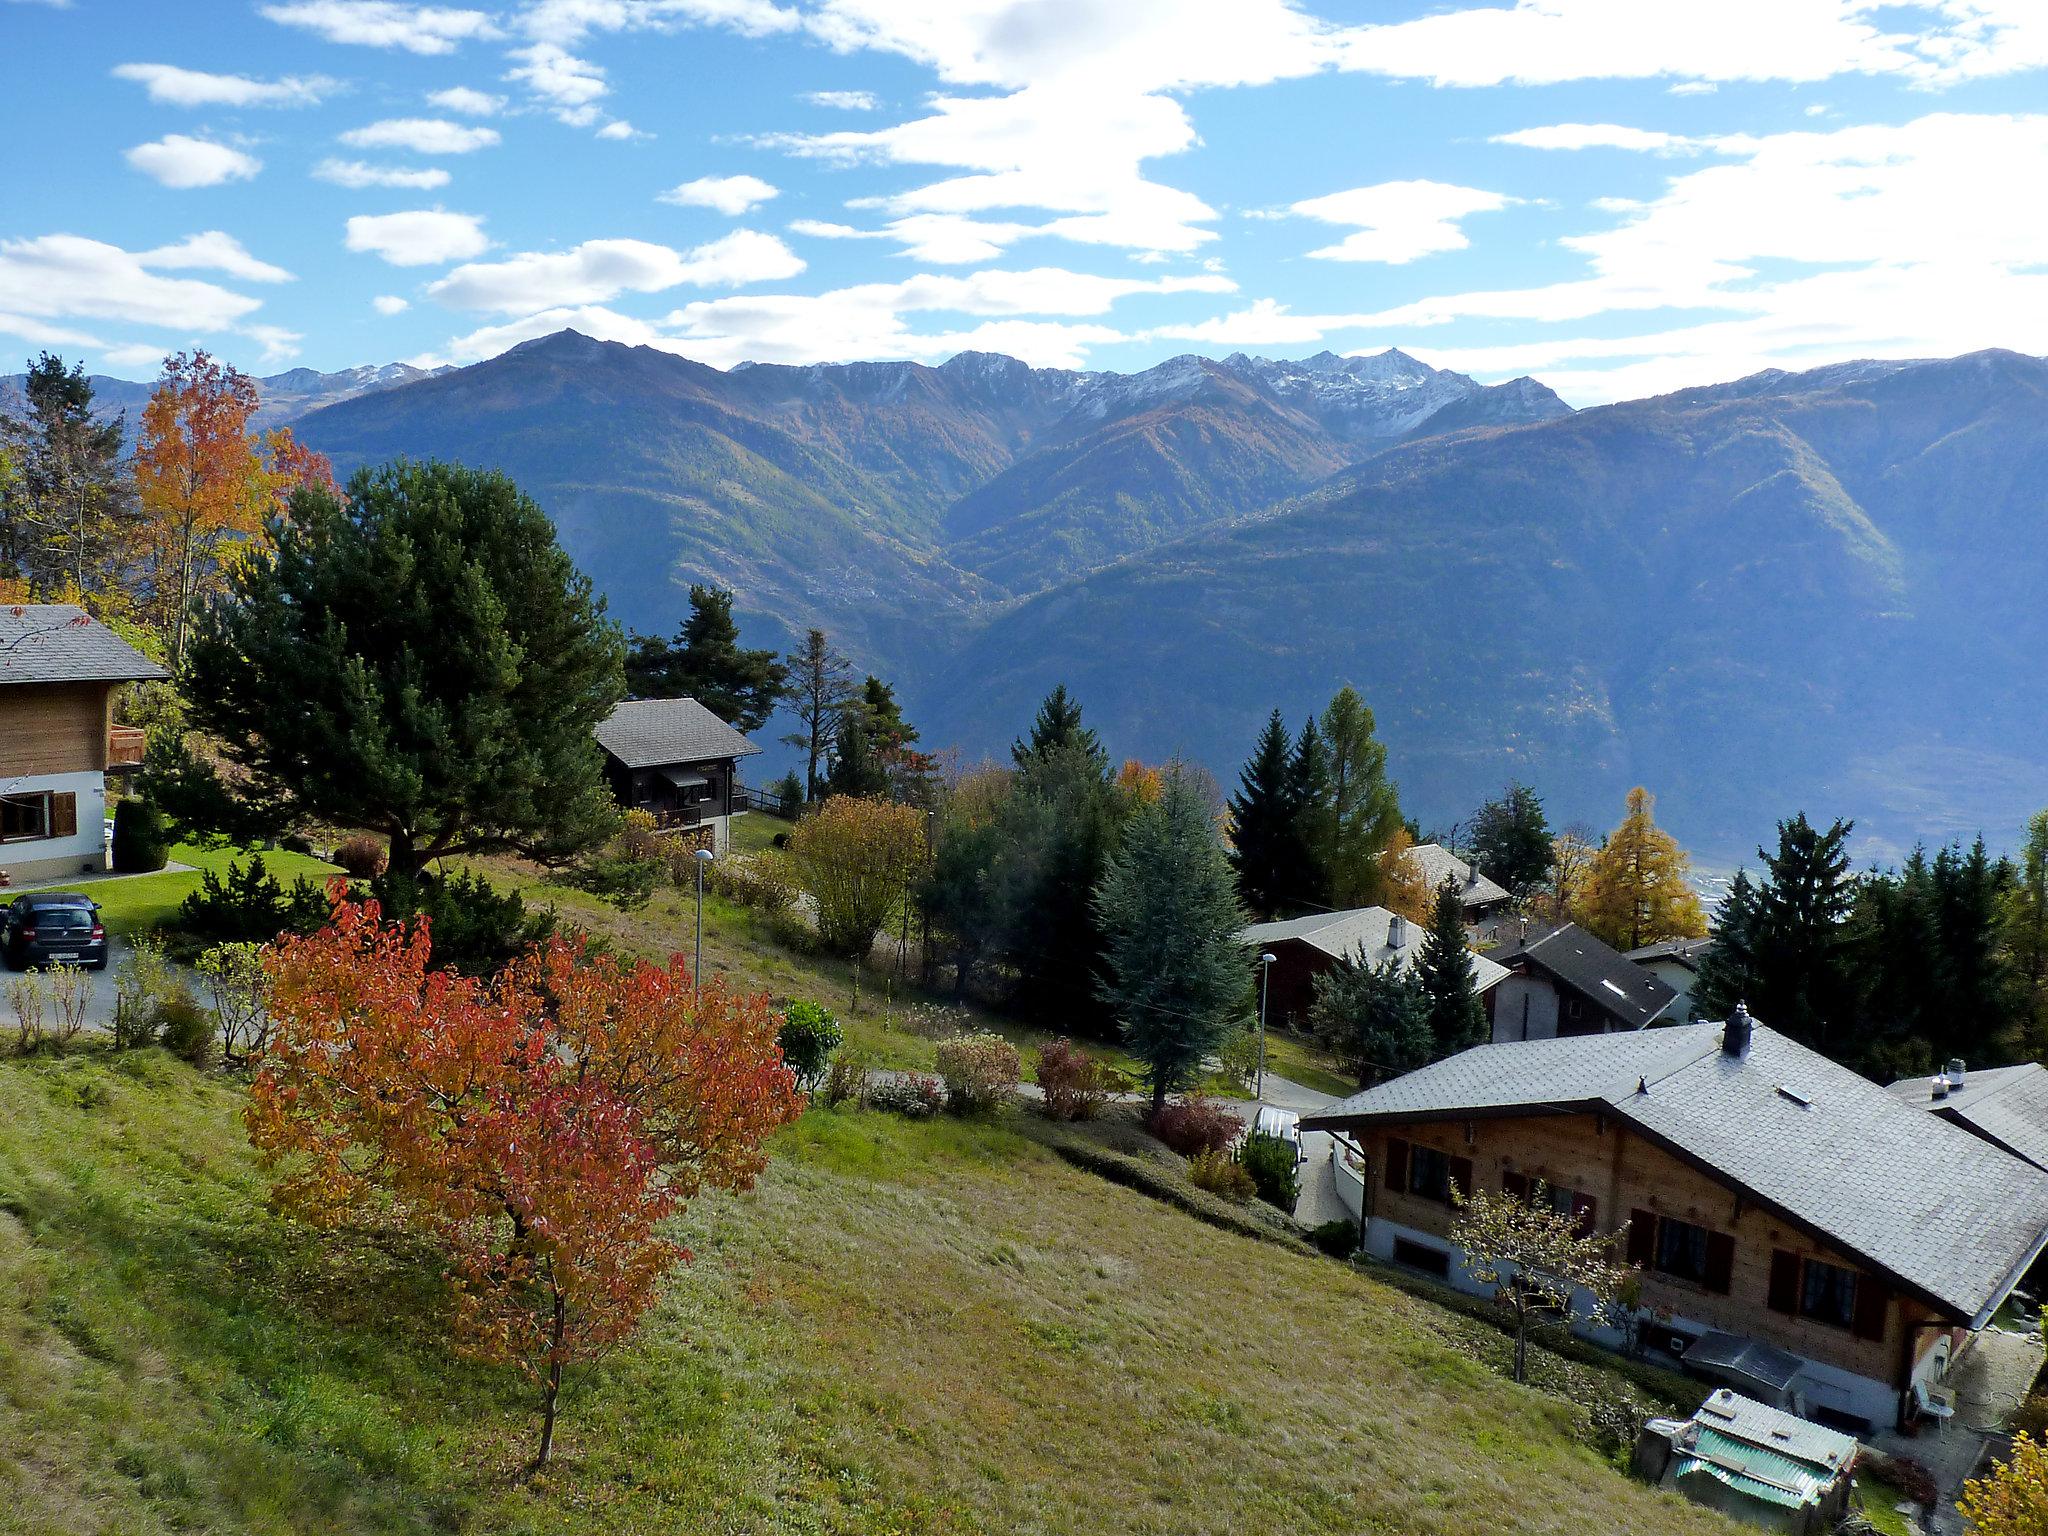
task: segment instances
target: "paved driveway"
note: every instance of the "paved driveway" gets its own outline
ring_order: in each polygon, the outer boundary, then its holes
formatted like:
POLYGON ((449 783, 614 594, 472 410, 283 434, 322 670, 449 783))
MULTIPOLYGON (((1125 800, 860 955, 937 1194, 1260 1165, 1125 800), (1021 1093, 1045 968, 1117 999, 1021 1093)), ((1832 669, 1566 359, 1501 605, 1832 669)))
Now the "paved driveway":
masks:
MULTIPOLYGON (((116 994, 115 971, 129 950, 128 941, 117 935, 110 935, 108 966, 102 970, 84 972, 92 989, 84 1026, 93 1030, 111 1030, 115 1016, 116 994)), ((12 1008, 4 1004, 4 992, 0 992, 0 1029, 11 1030, 16 1026, 12 1008)), ((20 974, 11 970, 0 971, 0 988, 20 974)))
MULTIPOLYGON (((1300 1172, 1301 1194, 1293 1214, 1300 1223, 1312 1228, 1337 1219, 1349 1219, 1350 1212, 1340 1199, 1331 1166, 1336 1144, 1329 1132, 1307 1131, 1302 1136, 1303 1163, 1300 1172)), ((1261 1105, 1285 1109, 1304 1115, 1324 1108, 1337 1101, 1335 1097, 1268 1072, 1265 1076, 1260 1100, 1220 1100, 1250 1124, 1261 1105)))

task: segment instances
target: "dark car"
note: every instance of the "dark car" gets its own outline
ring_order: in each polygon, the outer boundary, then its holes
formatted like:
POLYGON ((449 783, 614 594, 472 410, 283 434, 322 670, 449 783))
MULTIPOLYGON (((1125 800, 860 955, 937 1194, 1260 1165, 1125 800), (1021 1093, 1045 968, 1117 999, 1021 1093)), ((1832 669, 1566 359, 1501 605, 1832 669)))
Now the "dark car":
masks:
POLYGON ((108 945, 98 906, 87 896, 74 892, 41 892, 22 895, 4 909, 4 926, 0 926, 0 952, 9 967, 18 971, 32 966, 68 963, 101 970, 107 965, 108 945))

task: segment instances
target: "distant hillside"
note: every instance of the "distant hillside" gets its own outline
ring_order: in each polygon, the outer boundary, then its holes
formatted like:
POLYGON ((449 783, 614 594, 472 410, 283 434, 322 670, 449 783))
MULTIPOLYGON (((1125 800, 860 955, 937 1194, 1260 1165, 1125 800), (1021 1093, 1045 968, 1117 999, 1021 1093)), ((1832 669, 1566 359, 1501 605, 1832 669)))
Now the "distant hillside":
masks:
MULTIPOLYGON (((253 423, 260 431, 287 424, 311 410, 360 394, 432 377, 431 372, 400 363, 365 365, 330 373, 303 368, 256 378, 260 403, 253 423)), ((108 413, 125 413, 131 442, 139 427, 140 417, 155 383, 92 375, 96 407, 108 413)), ((0 398, 17 398, 25 382, 22 373, 0 377, 0 398)))

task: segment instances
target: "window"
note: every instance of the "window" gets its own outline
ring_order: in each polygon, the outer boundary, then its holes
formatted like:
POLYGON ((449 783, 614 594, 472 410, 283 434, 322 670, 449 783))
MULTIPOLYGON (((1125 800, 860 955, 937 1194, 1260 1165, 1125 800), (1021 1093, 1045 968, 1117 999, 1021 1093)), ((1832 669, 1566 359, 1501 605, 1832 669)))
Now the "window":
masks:
POLYGON ((1817 1260, 1809 1260, 1805 1262, 1800 1302, 1801 1315, 1833 1326, 1849 1328, 1854 1322, 1857 1277, 1854 1271, 1817 1260))
POLYGON ((1415 1196, 1448 1205, 1452 1203, 1453 1186, 1461 1195, 1474 1189, 1472 1162, 1467 1158, 1451 1156, 1433 1148, 1390 1136, 1388 1141, 1385 1165, 1385 1185, 1391 1192, 1415 1196))
POLYGON ((1574 1232, 1581 1237, 1592 1236, 1597 1226, 1597 1199, 1585 1193, 1515 1172, 1504 1172, 1502 1176, 1503 1192, 1525 1202, 1532 1199, 1536 1190, 1541 1189, 1545 1205, 1555 1213, 1576 1217, 1574 1232))
POLYGON ((1393 1245, 1393 1257, 1397 1263, 1446 1279, 1449 1273, 1450 1257, 1448 1253, 1404 1238, 1396 1238, 1393 1245))
POLYGON ((0 842, 15 842, 74 836, 76 832, 76 796, 70 793, 32 792, 0 797, 0 842))
POLYGON ((1628 1242, 1628 1262, 1719 1294, 1728 1294, 1732 1284, 1734 1241, 1732 1235, 1713 1231, 1688 1222, 1638 1209, 1631 1213, 1628 1242))

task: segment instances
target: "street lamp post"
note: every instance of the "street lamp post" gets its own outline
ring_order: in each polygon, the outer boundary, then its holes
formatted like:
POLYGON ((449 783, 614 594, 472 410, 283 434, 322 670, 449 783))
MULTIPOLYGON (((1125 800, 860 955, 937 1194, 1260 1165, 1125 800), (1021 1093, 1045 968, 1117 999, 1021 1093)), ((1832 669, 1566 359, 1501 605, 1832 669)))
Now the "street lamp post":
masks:
POLYGON ((1259 1046, 1254 1098, 1255 1104, 1262 1099, 1264 1074, 1266 1058, 1267 999, 1271 966, 1275 963, 1277 957, 1268 951, 1257 957, 1260 969, 1259 1046))
POLYGON ((694 851, 696 908, 695 957, 693 968, 693 998, 701 998, 704 881, 707 869, 714 861, 715 856, 711 849, 700 847, 694 851))

